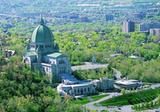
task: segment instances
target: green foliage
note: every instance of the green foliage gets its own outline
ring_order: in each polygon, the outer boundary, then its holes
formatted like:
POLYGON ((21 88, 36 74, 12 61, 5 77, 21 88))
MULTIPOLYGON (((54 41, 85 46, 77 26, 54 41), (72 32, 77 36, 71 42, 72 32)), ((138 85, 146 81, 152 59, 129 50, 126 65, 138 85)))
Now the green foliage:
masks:
POLYGON ((129 105, 138 104, 144 102, 149 102, 156 98, 160 93, 160 89, 158 88, 159 89, 155 89, 145 90, 133 93, 129 93, 119 96, 112 98, 106 101, 101 102, 102 105, 105 106, 118 106, 129 105))
POLYGON ((80 105, 82 105, 86 104, 92 101, 96 101, 102 98, 108 96, 106 94, 103 94, 99 95, 95 95, 86 97, 79 99, 73 100, 72 103, 80 105), (89 97, 90 97, 90 98, 89 99, 89 97), (91 101, 90 100, 91 98, 91 101))
POLYGON ((10 99, 9 100, 7 106, 8 106, 6 110, 9 112, 36 112, 40 111, 40 106, 37 104, 33 102, 33 98, 31 96, 27 96, 25 97, 14 97, 10 99))
MULTIPOLYGON (((65 32, 55 32, 54 35, 55 41, 58 43, 61 50, 63 52, 68 56, 72 65, 80 65, 85 63, 83 62, 91 62, 93 57, 95 55, 97 63, 109 63, 110 68, 115 68, 120 71, 121 71, 123 76, 127 76, 127 77, 136 79, 148 82, 160 82, 159 74, 160 72, 159 65, 160 61, 159 60, 160 44, 153 42, 158 38, 153 37, 149 37, 142 33, 137 32, 126 34, 121 32, 121 26, 118 24, 102 24, 97 22, 96 24, 90 23, 85 23, 69 24, 57 26, 50 27, 55 31, 57 29, 65 32), (121 54, 121 56, 113 57, 109 56, 117 53, 121 54), (134 55, 138 57, 137 59, 132 59, 128 56, 134 55), (91 30, 84 30, 83 32, 84 27, 91 30), (75 28, 76 26, 76 30, 72 32, 75 28), (98 28, 97 30, 91 28, 98 28), (149 65, 149 69, 147 69, 148 67, 149 65)), ((18 35, 13 35, 12 33, 12 37, 7 37, 8 38, 5 43, 7 44, 6 48, 16 50, 18 55, 22 56, 26 43, 25 39, 18 35)), ((74 75, 80 79, 94 79, 98 78, 107 77, 112 78, 112 74, 113 74, 111 70, 106 70, 106 73, 94 72, 96 71, 91 71, 93 70, 84 72, 82 71, 77 71, 74 75)))
POLYGON ((91 97, 94 101, 96 101, 102 98, 108 96, 106 94, 103 94, 99 95, 95 95, 91 97))
POLYGON ((121 90, 122 95, 125 95, 126 94, 126 90, 124 89, 121 90))
POLYGON ((107 68, 100 68, 102 69, 91 70, 87 70, 83 71, 81 70, 73 72, 73 75, 77 78, 82 80, 87 79, 96 79, 109 77, 107 78, 113 78, 113 77, 112 73, 113 75, 112 71, 111 71, 107 68))
POLYGON ((157 98, 149 102, 146 102, 138 104, 133 105, 132 108, 133 109, 137 111, 147 110, 150 109, 151 110, 159 107, 160 106, 159 97, 159 95, 157 98))
POLYGON ((160 74, 160 60, 158 59, 153 60, 155 59, 153 59, 149 61, 146 61, 134 59, 129 59, 123 56, 118 56, 120 57, 117 57, 111 60, 110 61, 112 67, 117 69, 122 72, 123 76, 126 76, 132 79, 143 80, 141 81, 148 82, 160 82, 159 77, 160 77, 159 72, 160 74))
POLYGON ((90 102, 87 97, 85 98, 73 100, 73 103, 80 105, 86 104, 90 102))
MULTIPOLYGON (((156 37, 149 38, 142 33, 137 32, 128 34, 121 33, 120 25, 95 23, 96 24, 91 23, 85 24, 81 24, 70 24, 59 26, 53 26, 52 29, 62 31, 62 32, 55 33, 55 40, 59 45, 62 52, 66 53, 69 57, 72 65, 77 65, 82 64, 86 61, 92 61, 92 57, 95 56, 98 63, 109 63, 109 67, 105 69, 85 71, 77 71, 74 75, 80 79, 95 79, 105 77, 113 78, 112 77, 113 72, 111 68, 115 68, 120 71, 121 71, 123 75, 130 78, 139 79, 143 81, 150 82, 160 82, 160 58, 159 54, 160 50, 160 44, 155 43, 156 37), (121 56, 113 57, 109 56, 116 53, 122 54, 121 56), (132 54, 138 56, 138 59, 131 59, 130 57, 132 54)), ((12 36, 1 35, 0 38, 3 44, 3 48, 6 49, 16 50, 17 55, 12 57, 8 60, 4 58, 2 52, 0 55, 0 111, 11 111, 14 107, 15 111, 22 111, 26 111, 53 112, 74 112, 74 110, 80 111, 78 108, 80 104, 76 105, 69 99, 61 99, 59 95, 56 93, 55 89, 50 87, 46 82, 46 77, 42 74, 36 71, 31 71, 28 67, 21 63, 22 59, 23 52, 27 43, 25 36, 30 36, 31 34, 32 28, 26 31, 26 28, 22 29, 21 23, 17 23, 19 29, 16 27, 10 30, 12 36), (23 34, 16 34, 20 32, 23 34)), ((136 96, 131 102, 136 103, 143 102, 142 99, 137 99, 140 97, 136 96)), ((128 104, 128 101, 121 99, 116 105, 128 104)), ((154 94, 144 98, 149 101, 155 97, 154 94)))
POLYGON ((46 77, 42 74, 36 71, 31 71, 28 66, 27 66, 22 63, 21 62, 21 58, 14 56, 6 63, 5 64, 1 64, 2 69, 0 71, 0 90, 1 88, 0 97, 0 110, 2 110, 8 112, 74 112, 74 108, 75 109, 79 112, 81 111, 78 105, 76 105, 72 106, 71 103, 73 102, 70 102, 66 99, 63 100, 58 94, 55 89, 50 86, 47 82, 48 82, 46 77))

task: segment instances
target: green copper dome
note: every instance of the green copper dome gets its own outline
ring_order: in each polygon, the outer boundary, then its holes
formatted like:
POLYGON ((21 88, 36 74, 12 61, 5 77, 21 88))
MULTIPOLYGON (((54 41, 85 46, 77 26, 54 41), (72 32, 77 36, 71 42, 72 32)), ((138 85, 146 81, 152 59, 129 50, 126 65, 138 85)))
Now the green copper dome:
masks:
POLYGON ((34 43, 47 44, 52 43, 53 39, 53 35, 50 29, 44 24, 44 20, 42 18, 39 26, 38 24, 38 26, 34 31, 32 35, 31 42, 34 43))

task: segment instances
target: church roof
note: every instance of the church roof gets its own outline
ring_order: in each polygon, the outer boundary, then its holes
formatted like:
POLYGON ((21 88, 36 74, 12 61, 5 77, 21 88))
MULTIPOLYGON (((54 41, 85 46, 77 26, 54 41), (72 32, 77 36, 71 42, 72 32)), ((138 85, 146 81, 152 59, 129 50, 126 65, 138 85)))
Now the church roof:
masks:
POLYGON ((41 22, 40 23, 34 31, 32 35, 31 42, 34 43, 39 43, 48 44, 53 42, 53 35, 51 31, 45 24, 43 19, 41 17, 41 22))
POLYGON ((34 56, 38 54, 35 52, 27 52, 26 55, 29 56, 34 56))
POLYGON ((56 58, 60 56, 64 56, 63 55, 62 53, 54 53, 46 55, 50 57, 56 58))

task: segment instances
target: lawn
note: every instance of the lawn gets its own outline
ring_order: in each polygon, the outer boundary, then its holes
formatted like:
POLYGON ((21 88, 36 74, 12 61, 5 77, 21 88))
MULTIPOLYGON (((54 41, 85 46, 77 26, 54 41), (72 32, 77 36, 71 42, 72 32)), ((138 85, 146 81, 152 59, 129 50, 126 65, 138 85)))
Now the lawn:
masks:
POLYGON ((141 91, 134 93, 130 93, 123 95, 115 97, 105 101, 101 102, 101 105, 106 106, 118 106, 129 105, 138 104, 140 103, 152 101, 154 99, 160 94, 160 88, 156 88, 158 89, 153 89, 141 91))
MULTIPOLYGON (((83 105, 89 103, 90 102, 88 97, 85 97, 81 99, 77 99, 73 101, 75 104, 83 105)), ((91 97, 92 101, 96 101, 108 95, 105 94, 102 94, 100 95, 88 96, 91 97)))
POLYGON ((90 102, 88 98, 86 96, 85 98, 79 99, 74 100, 73 103, 76 104, 82 105, 86 104, 90 102))
POLYGON ((102 98, 107 96, 107 94, 103 94, 99 95, 97 95, 90 97, 95 101, 96 101, 102 98))

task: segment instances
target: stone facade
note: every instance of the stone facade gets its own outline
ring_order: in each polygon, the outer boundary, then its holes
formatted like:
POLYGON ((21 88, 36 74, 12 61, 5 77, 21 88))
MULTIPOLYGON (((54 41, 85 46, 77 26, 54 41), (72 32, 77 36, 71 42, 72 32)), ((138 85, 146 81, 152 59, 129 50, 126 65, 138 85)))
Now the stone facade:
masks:
POLYGON ((105 92, 106 91, 114 89, 114 85, 113 87, 114 83, 114 80, 106 78, 101 78, 103 79, 97 80, 96 86, 97 90, 105 92))
POLYGON ((60 95, 64 96, 65 95, 69 95, 75 97, 76 96, 89 95, 94 94, 98 92, 95 87, 93 83, 91 82, 80 82, 82 83, 72 84, 73 85, 60 84, 57 88, 57 89, 60 94, 60 95))
POLYGON ((132 89, 136 89, 142 86, 143 83, 141 81, 135 80, 118 80, 114 83, 114 87, 117 89, 121 90, 122 89, 126 89, 131 90, 132 89))
POLYGON ((65 95, 69 95, 74 97, 78 96, 82 96, 95 94, 99 92, 100 91, 101 91, 105 92, 109 90, 113 90, 114 88, 114 81, 110 79, 106 78, 104 78, 99 80, 85 81, 78 81, 77 83, 73 84, 64 84, 66 83, 60 84, 57 88, 57 90, 60 94, 64 96, 65 95))
POLYGON ((41 21, 37 28, 34 31, 32 35, 30 43, 28 45, 27 49, 23 58, 24 62, 29 65, 32 69, 37 69, 41 71, 43 73, 47 74, 48 77, 50 81, 53 81, 54 78, 61 80, 61 74, 71 74, 71 67, 67 57, 63 54, 59 52, 59 48, 57 43, 54 42, 54 37, 52 33, 49 28, 45 25, 43 19, 41 19, 41 21))

